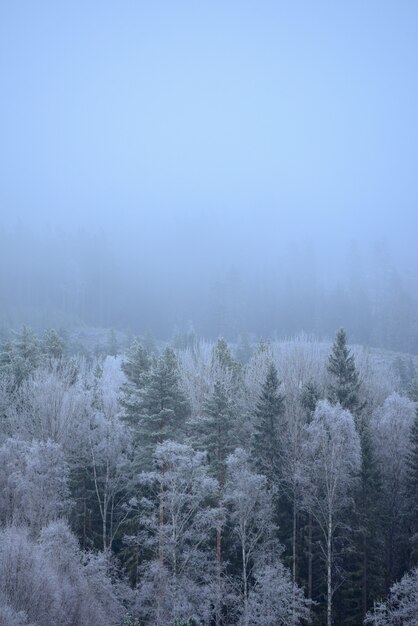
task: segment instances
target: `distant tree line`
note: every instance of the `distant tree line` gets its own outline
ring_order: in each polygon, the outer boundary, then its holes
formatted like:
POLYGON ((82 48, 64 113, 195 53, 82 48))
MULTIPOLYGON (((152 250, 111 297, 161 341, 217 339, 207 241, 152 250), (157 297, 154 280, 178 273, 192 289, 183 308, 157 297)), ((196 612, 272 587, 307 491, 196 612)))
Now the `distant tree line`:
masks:
POLYGON ((0 229, 0 265, 8 270, 0 273, 0 325, 7 329, 26 323, 40 330, 51 326, 67 328, 78 324, 104 328, 113 327, 137 333, 147 329, 156 336, 168 339, 176 327, 184 331, 189 319, 199 335, 213 340, 221 335, 234 343, 241 334, 249 333, 256 337, 286 338, 302 331, 320 337, 332 337, 337 327, 343 324, 354 343, 418 354, 418 273, 399 271, 384 246, 363 250, 353 247, 349 253, 343 248, 340 259, 325 250, 315 252, 313 246, 298 246, 259 268, 250 250, 248 259, 233 259, 220 270, 215 269, 215 258, 196 258, 186 263, 182 256, 188 248, 187 240, 173 251, 143 245, 144 241, 126 241, 130 251, 129 261, 122 261, 124 254, 109 234, 99 233, 94 237, 87 232, 53 232, 37 234, 22 226, 13 230, 0 229))

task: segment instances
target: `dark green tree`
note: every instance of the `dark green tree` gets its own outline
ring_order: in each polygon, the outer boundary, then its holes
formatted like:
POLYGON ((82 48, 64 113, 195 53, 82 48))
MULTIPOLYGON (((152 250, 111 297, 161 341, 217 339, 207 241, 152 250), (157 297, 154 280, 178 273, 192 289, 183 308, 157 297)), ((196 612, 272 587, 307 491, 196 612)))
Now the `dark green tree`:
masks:
POLYGON ((350 530, 347 547, 343 564, 345 582, 341 590, 341 613, 345 616, 344 624, 360 624, 376 598, 381 597, 385 594, 385 581, 382 560, 382 554, 384 550, 381 501, 382 495, 382 483, 376 455, 368 421, 364 419, 361 424, 360 429, 361 464, 358 479, 352 494, 354 506, 350 511, 347 520, 347 526, 350 530))
POLYGON ((328 391, 329 400, 333 403, 338 403, 345 409, 355 412, 360 410, 360 402, 359 393, 360 385, 358 373, 355 364, 354 358, 347 346, 347 339, 344 329, 340 329, 337 333, 328 362, 327 369, 332 378, 332 382, 329 386, 328 391))
POLYGON ((213 472, 221 485, 223 485, 225 474, 225 464, 227 456, 234 450, 236 444, 235 433, 235 414, 234 407, 223 382, 217 381, 214 386, 212 393, 208 396, 204 403, 202 416, 194 420, 192 425, 193 431, 193 439, 199 448, 207 451, 208 455, 208 459, 213 472))
POLYGON ((7 375, 11 377, 12 383, 15 388, 20 386, 40 364, 41 352, 40 345, 38 339, 32 331, 24 325, 21 331, 13 334, 14 338, 3 346, 0 352, 0 370, 7 375))
POLYGON ((279 477, 280 458, 282 450, 283 420, 285 408, 284 403, 284 398, 279 392, 279 383, 277 371, 275 366, 272 362, 268 369, 265 381, 263 384, 256 407, 255 414, 254 432, 252 442, 252 455, 258 471, 267 477, 271 484, 279 477))
POLYGON ((241 373, 241 365, 232 356, 226 340, 220 337, 213 348, 212 359, 212 370, 216 372, 216 377, 218 380, 222 377, 227 378, 229 377, 232 384, 238 386, 240 381, 241 373))
POLYGON ((320 389, 318 385, 313 379, 303 385, 300 396, 300 403, 305 412, 306 416, 307 422, 310 422, 318 401, 320 399, 323 397, 320 389))
POLYGON ((140 394, 138 422, 136 432, 141 443, 142 451, 148 463, 157 443, 161 443, 168 439, 183 439, 185 422, 190 412, 190 405, 181 386, 180 375, 176 355, 171 347, 167 347, 162 355, 153 365, 146 377, 143 389, 140 394))
POLYGON ((122 364, 122 369, 127 379, 122 388, 122 392, 121 403, 124 410, 124 417, 132 427, 137 427, 142 411, 142 395, 151 366, 151 360, 148 353, 139 341, 135 339, 130 347, 122 364))
POLYGON ((60 359, 64 356, 65 348, 65 343, 63 339, 56 330, 50 329, 45 332, 44 337, 42 343, 42 351, 45 356, 48 360, 55 359, 60 359))

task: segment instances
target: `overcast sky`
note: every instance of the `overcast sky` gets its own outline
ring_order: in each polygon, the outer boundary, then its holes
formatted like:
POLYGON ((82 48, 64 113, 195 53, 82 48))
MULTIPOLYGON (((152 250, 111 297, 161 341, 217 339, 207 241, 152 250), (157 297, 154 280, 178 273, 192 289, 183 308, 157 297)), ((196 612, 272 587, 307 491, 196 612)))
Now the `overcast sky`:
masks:
POLYGON ((57 2, 9 0, 0 4, 0 203, 3 225, 17 222, 104 231, 118 242, 153 239, 163 230, 176 240, 179 232, 188 232, 196 243, 191 255, 205 254, 219 235, 218 253, 222 256, 229 245, 244 255, 282 241, 310 240, 322 246, 343 238, 386 238, 399 256, 413 250, 417 230, 418 168, 418 3, 412 0, 323 2, 273 1, 119 1, 57 2))

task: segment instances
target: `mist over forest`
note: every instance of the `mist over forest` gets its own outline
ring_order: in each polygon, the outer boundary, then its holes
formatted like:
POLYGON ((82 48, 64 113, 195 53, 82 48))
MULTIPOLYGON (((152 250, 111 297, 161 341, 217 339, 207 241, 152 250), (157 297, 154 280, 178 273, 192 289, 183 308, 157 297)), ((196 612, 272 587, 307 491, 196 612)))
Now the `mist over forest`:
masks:
POLYGON ((218 220, 193 221, 167 215, 146 225, 127 224, 127 233, 111 234, 100 228, 95 232, 86 230, 31 229, 22 225, 3 230, 0 250, 1 266, 8 269, 1 274, 2 324, 6 330, 26 324, 40 330, 52 327, 63 329, 82 326, 112 328, 138 335, 150 333, 156 338, 165 340, 193 328, 198 335, 211 339, 222 336, 234 341, 246 334, 253 338, 284 338, 303 332, 329 340, 341 325, 345 327, 355 343, 413 353, 418 351, 418 314, 416 265, 405 266, 390 250, 389 244, 381 241, 360 244, 354 240, 348 242, 340 232, 329 245, 307 239, 290 243, 282 233, 279 216, 271 219, 254 216, 251 224, 243 225, 237 216, 236 227, 220 216, 218 220))
POLYGON ((0 626, 418 626, 418 96, 418 4, 405 0, 191 2, 186 0, 60 2, 15 0, 0 4, 0 626))

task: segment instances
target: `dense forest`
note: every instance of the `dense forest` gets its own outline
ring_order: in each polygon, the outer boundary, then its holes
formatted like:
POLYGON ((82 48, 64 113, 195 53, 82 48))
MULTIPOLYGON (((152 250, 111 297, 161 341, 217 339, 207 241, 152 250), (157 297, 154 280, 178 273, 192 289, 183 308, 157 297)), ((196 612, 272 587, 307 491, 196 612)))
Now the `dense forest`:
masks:
POLYGON ((102 351, 79 353, 54 329, 40 336, 25 328, 4 338, 0 354, 0 625, 5 626, 204 626, 351 625, 415 625, 418 613, 418 377, 414 358, 348 346, 345 330, 338 331, 332 346, 301 335, 290 341, 229 344, 221 338, 214 343, 201 340, 193 333, 177 335, 169 345, 138 339, 122 349, 113 333, 102 351))

